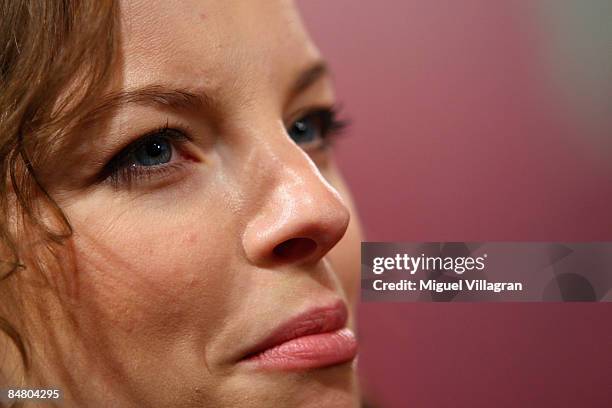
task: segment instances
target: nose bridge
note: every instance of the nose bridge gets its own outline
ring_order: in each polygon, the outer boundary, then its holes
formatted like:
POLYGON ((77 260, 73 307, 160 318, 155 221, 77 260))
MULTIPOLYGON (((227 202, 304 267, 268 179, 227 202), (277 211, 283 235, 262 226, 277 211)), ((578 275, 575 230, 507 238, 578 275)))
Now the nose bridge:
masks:
POLYGON ((265 132, 253 132, 248 135, 249 142, 242 159, 244 173, 250 180, 248 187, 252 196, 263 205, 267 202, 274 201, 274 196, 289 205, 283 207, 287 212, 287 208, 292 206, 290 196, 294 199, 296 194, 301 197, 300 202, 294 203, 306 207, 317 204, 312 199, 326 199, 334 201, 344 206, 341 197, 322 175, 318 168, 304 151, 293 142, 285 133, 284 127, 268 127, 265 132))
POLYGON ((349 220, 349 211, 339 194, 324 178, 316 166, 303 151, 284 135, 282 139, 259 143, 250 153, 244 171, 253 176, 249 188, 253 206, 250 220, 246 226, 243 238, 243 246, 248 259, 252 263, 309 261, 316 261, 326 254, 345 233, 349 220))

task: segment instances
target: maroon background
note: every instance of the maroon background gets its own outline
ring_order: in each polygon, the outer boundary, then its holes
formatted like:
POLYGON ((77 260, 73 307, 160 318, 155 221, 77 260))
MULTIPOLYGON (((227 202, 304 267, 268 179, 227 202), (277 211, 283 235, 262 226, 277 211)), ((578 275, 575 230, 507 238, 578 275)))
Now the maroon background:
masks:
MULTIPOLYGON (((302 0, 300 4, 309 29, 334 69, 339 98, 353 123, 349 136, 339 143, 338 157, 362 214, 368 241, 484 241, 488 240, 543 241, 567 241, 612 240, 612 51, 612 3, 608 0, 577 1, 521 0, 400 1, 302 0)), ((368 391, 382 407, 479 407, 483 406, 612 407, 612 303, 600 304, 365 304, 360 307, 361 365, 368 391)))

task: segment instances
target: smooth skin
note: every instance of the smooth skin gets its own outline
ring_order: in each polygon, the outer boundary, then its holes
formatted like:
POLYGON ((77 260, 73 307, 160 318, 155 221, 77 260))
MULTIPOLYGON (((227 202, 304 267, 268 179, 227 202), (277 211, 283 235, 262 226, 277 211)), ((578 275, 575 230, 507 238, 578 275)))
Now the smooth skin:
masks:
POLYGON ((283 322, 311 308, 344 300, 350 309, 349 327, 354 328, 354 308, 358 295, 360 230, 350 196, 332 160, 330 149, 316 143, 297 145, 286 131, 305 111, 336 104, 329 74, 319 52, 308 37, 292 2, 281 0, 217 1, 195 0, 121 1, 121 48, 109 94, 140 89, 161 93, 168 101, 141 96, 111 109, 57 146, 39 176, 75 229, 61 256, 62 270, 45 269, 52 289, 30 287, 28 314, 34 323, 28 333, 33 349, 31 383, 63 389, 69 407, 357 407, 359 399, 354 360, 330 367, 294 371, 260 370, 241 363, 242 354, 283 322), (98 177, 113 157, 144 134, 163 127, 180 129, 190 138, 173 147, 172 160, 152 173, 113 182, 98 177), (177 90, 198 96, 198 103, 176 101, 177 90))

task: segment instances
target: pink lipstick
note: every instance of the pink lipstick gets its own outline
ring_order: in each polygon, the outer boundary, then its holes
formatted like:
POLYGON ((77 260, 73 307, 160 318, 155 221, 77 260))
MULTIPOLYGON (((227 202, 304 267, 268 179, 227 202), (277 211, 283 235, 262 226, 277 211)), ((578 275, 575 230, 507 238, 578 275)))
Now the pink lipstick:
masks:
POLYGON ((339 302, 329 307, 312 309, 292 319, 275 329, 272 334, 253 348, 242 361, 248 364, 252 364, 259 368, 267 369, 292 370, 319 368, 344 363, 353 360, 357 353, 357 342, 353 332, 345 327, 348 315, 347 309, 343 302, 339 302))

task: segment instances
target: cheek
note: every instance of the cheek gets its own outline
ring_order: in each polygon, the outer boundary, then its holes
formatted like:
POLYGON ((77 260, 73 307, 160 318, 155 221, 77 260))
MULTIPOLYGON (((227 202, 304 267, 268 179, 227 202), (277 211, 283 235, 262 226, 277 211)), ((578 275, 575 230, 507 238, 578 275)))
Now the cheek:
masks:
POLYGON ((209 214, 210 219, 217 221, 213 223, 188 221, 199 218, 150 210, 152 211, 133 211, 111 223, 100 222, 75 225, 74 243, 78 301, 87 307, 79 309, 79 315, 98 325, 107 324, 113 331, 118 330, 128 333, 138 333, 143 336, 182 336, 193 333, 199 327, 212 327, 224 317, 227 300, 220 288, 226 287, 231 277, 226 271, 231 267, 233 246, 228 233, 217 228, 218 217, 209 214))

